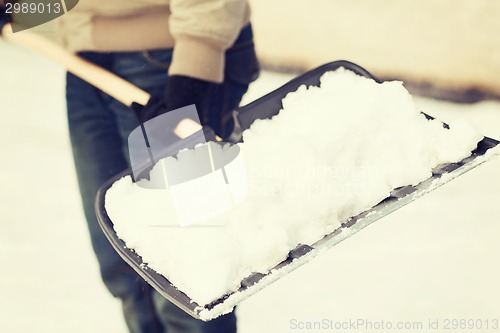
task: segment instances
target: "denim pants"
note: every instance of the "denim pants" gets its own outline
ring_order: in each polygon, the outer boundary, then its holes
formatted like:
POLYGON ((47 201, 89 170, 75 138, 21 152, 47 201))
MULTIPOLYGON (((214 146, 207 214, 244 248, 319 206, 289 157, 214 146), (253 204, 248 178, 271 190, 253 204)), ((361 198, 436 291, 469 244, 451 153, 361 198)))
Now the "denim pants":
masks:
MULTIPOLYGON (((127 139, 131 131, 139 125, 136 115, 129 108, 68 72, 67 79, 67 103, 69 130, 82 200, 93 248, 98 260, 103 281, 113 296, 121 299, 126 322, 131 333, 188 333, 229 333, 236 332, 236 319, 233 312, 206 323, 193 318, 162 297, 128 266, 114 250, 99 227, 94 208, 95 197, 98 189, 107 179, 129 167, 127 139)), ((114 73, 153 95, 161 96, 167 84, 167 72, 172 55, 172 50, 158 50, 146 52, 131 52, 107 53, 81 52, 80 56, 114 73)), ((226 52, 225 80, 222 86, 212 89, 210 93, 210 105, 214 113, 237 107, 250 82, 256 78, 258 67, 253 46, 251 26, 243 29, 234 46, 226 52)))

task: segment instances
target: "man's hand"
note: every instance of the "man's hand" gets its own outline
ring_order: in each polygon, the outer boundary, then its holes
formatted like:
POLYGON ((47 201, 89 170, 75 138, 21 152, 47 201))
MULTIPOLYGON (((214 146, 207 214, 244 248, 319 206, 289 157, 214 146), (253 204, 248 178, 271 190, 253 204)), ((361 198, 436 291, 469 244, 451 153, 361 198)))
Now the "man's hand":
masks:
POLYGON ((211 87, 217 85, 210 82, 184 76, 175 75, 168 77, 167 87, 163 98, 158 98, 152 97, 146 106, 142 107, 133 106, 141 122, 143 123, 158 116, 167 112, 181 108, 190 105, 195 104, 197 109, 201 124, 208 125, 210 121, 208 113, 208 93, 211 87))
POLYGON ((199 115, 200 119, 202 125, 208 125, 210 121, 208 111, 208 93, 212 85, 215 86, 216 84, 206 81, 184 76, 174 75, 169 77, 169 79, 165 93, 165 102, 167 111, 171 111, 185 106, 195 104, 199 115))

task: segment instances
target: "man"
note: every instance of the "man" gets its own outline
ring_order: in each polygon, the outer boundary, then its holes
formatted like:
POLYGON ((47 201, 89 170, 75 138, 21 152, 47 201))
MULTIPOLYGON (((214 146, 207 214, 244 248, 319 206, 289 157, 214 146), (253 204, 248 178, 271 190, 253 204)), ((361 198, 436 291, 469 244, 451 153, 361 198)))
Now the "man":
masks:
POLYGON ((221 137, 229 134, 231 124, 223 121, 238 105, 250 82, 256 78, 259 70, 253 45, 248 3, 243 0, 81 0, 77 6, 59 19, 61 41, 67 49, 131 82, 154 96, 154 102, 135 113, 112 98, 71 74, 67 75, 67 105, 69 129, 82 200, 94 250, 99 262, 102 279, 112 295, 121 299, 127 325, 131 333, 236 332, 236 319, 233 312, 207 323, 193 319, 157 293, 124 262, 113 249, 99 228, 94 209, 96 191, 106 180, 129 166, 127 140, 129 133, 141 123, 162 113, 192 104, 196 105, 202 124, 212 127, 221 137))

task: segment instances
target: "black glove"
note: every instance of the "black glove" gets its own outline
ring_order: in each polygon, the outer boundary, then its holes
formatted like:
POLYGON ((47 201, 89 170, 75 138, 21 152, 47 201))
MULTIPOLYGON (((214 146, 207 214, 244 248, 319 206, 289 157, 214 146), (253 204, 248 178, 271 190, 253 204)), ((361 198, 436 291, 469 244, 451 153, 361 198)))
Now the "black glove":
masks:
POLYGON ((210 88, 216 84, 206 81, 184 76, 177 75, 169 76, 167 87, 163 98, 158 98, 152 97, 146 106, 139 108, 137 104, 132 107, 136 112, 141 122, 145 122, 167 112, 181 108, 190 105, 195 104, 197 109, 201 124, 204 126, 209 125, 210 121, 208 111, 207 99, 210 88))
POLYGON ((197 109, 200 120, 202 125, 209 125, 210 121, 208 111, 208 93, 211 88, 217 84, 206 81, 178 75, 169 76, 168 84, 165 93, 165 102, 167 111, 171 111, 188 105, 195 104, 197 109))
POLYGON ((6 8, 5 5, 1 4, 0 5, 0 36, 2 33, 3 28, 6 24, 10 23, 10 18, 6 12, 6 8))

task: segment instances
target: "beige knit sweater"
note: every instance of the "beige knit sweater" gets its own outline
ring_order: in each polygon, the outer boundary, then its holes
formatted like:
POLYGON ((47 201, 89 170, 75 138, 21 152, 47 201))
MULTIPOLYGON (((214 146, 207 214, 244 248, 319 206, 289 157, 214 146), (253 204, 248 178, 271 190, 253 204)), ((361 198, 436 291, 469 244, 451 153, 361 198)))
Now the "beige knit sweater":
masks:
POLYGON ((171 75, 184 75, 215 82, 222 82, 224 66, 224 51, 233 44, 243 26, 249 22, 249 7, 246 0, 80 0, 77 6, 59 19, 60 37, 64 46, 71 51, 98 51, 102 52, 115 51, 136 51, 171 48, 175 45, 172 62, 169 71, 171 75))

